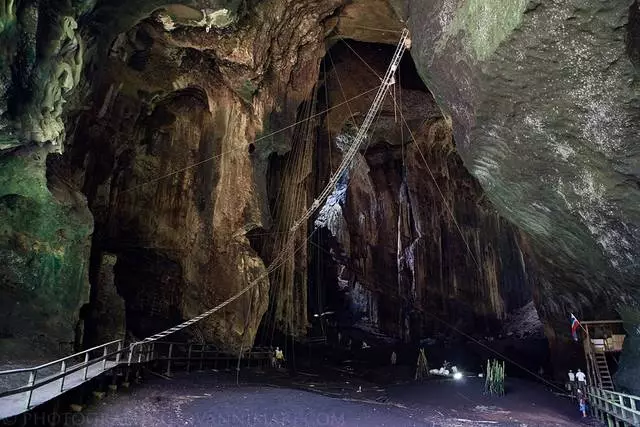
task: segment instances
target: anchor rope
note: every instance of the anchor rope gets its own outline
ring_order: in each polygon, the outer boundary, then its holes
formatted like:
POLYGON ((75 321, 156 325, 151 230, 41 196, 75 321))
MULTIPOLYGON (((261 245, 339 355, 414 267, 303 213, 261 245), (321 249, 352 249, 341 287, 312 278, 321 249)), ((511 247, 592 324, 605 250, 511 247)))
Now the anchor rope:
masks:
POLYGON ((237 293, 211 309, 197 316, 171 328, 131 344, 131 352, 137 345, 151 343, 194 324, 218 311, 222 308, 235 301, 254 287, 270 274, 285 263, 289 257, 294 255, 299 250, 306 246, 316 229, 305 238, 303 244, 295 249, 295 233, 317 210, 335 189, 341 177, 351 166, 355 157, 366 140, 367 132, 376 117, 391 86, 395 83, 394 76, 397 70, 404 52, 410 46, 409 31, 404 29, 391 62, 379 88, 375 98, 354 140, 350 146, 337 170, 333 174, 322 192, 309 208, 300 216, 290 229, 289 236, 280 252, 263 274, 258 277, 237 293))

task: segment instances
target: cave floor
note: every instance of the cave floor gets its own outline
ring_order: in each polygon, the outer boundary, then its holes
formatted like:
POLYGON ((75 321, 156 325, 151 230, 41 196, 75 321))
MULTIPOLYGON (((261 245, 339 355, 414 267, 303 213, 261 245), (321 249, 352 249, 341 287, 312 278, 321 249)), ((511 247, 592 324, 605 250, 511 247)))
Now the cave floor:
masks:
POLYGON ((230 372, 207 371, 188 374, 178 374, 170 380, 147 375, 142 385, 106 398, 91 406, 69 425, 98 426, 293 426, 499 426, 556 426, 601 425, 592 420, 582 421, 574 404, 566 399, 557 397, 537 384, 510 378, 506 397, 490 398, 482 394, 482 381, 476 377, 460 382, 433 380, 417 383, 379 386, 360 379, 325 380, 311 372, 299 373, 293 378, 285 372, 243 371, 237 386, 235 376, 230 372))

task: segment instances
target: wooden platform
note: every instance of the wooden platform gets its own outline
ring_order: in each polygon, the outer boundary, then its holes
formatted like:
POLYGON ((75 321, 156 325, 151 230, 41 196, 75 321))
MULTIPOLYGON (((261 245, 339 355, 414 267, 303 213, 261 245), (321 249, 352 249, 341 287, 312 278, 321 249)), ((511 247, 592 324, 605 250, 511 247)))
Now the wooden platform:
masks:
MULTIPOLYGON (((31 398, 30 408, 34 407, 53 399, 58 396, 114 368, 118 364, 108 360, 103 370, 103 363, 98 363, 88 367, 86 381, 84 378, 84 369, 80 369, 63 377, 64 379, 64 386, 61 391, 62 378, 56 379, 33 390, 31 398)), ((26 402, 28 398, 28 390, 21 393, 0 397, 0 419, 6 418, 18 415, 26 411, 26 402)), ((46 382, 57 376, 57 374, 38 380, 35 385, 46 382)))

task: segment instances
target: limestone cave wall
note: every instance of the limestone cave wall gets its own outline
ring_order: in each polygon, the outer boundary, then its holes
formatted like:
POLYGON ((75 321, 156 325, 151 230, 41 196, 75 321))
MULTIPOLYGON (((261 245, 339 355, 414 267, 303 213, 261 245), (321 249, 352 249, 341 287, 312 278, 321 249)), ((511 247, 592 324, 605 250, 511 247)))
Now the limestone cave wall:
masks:
MULTIPOLYGON (((333 197, 323 209, 316 223, 327 231, 316 246, 317 260, 323 270, 317 281, 326 288, 322 295, 337 293, 342 296, 316 303, 316 311, 336 310, 342 327, 351 327, 407 342, 437 335, 458 336, 451 326, 478 336, 501 333, 507 315, 531 303, 538 274, 530 268, 525 236, 499 216, 477 182, 464 167, 455 149, 451 126, 443 116, 429 92, 419 79, 411 58, 407 56, 403 62, 394 94, 385 104, 372 130, 368 149, 357 158, 354 167, 344 179, 333 197)), ((329 54, 325 81, 328 105, 337 105, 376 85, 377 75, 383 74, 394 50, 390 46, 338 42, 329 54)), ((341 158, 341 152, 353 136, 349 124, 367 111, 372 98, 365 96, 330 112, 324 120, 318 151, 325 178, 341 158)))
MULTIPOLYGON (((48 348, 78 340, 83 320, 88 340, 127 333, 140 337, 205 310, 258 278, 261 284, 241 302, 190 333, 233 350, 249 344, 274 297, 282 296, 281 313, 296 307, 296 334, 305 330, 304 303, 312 311, 324 309, 329 287, 348 289, 375 332, 409 339, 437 329, 428 314, 489 331, 496 329, 513 310, 525 309, 533 297, 556 353, 568 348, 567 313, 596 318, 626 313, 628 331, 637 329, 638 272, 638 173, 637 130, 638 1, 631 0, 597 1, 458 0, 454 1, 341 0, 181 0, 169 5, 156 0, 38 1, 7 1, 0 5, 0 299, 2 353, 20 349, 20 339, 39 340, 48 348), (396 98, 409 126, 400 132, 397 108, 388 100, 372 134, 371 144, 331 200, 315 242, 330 254, 311 249, 288 264, 287 285, 275 294, 264 272, 274 255, 273 242, 256 241, 258 233, 277 233, 283 222, 273 198, 278 186, 309 187, 300 209, 321 188, 369 104, 366 96, 330 111, 316 124, 312 167, 299 182, 273 170, 292 161, 298 129, 291 125, 313 98, 326 108, 380 84, 367 67, 382 73, 389 52, 363 49, 366 67, 344 47, 323 63, 327 46, 340 45, 340 39, 393 44, 404 25, 411 29, 414 70, 428 88, 406 76, 397 84, 405 89, 396 98), (95 321, 105 314, 114 318, 100 330, 95 321), (453 215, 437 199, 444 197, 453 215), (403 133, 411 129, 418 143, 403 133)), ((637 341, 630 340, 626 360, 635 360, 637 341)))

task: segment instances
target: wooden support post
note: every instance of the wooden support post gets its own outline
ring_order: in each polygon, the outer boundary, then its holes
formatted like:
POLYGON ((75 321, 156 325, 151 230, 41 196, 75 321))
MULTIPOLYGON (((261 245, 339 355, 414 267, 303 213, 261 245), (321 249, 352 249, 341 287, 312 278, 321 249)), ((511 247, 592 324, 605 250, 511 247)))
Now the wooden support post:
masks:
POLYGON ((62 392, 63 391, 66 373, 66 361, 63 361, 62 360, 60 373, 64 375, 61 378, 60 388, 60 392, 62 392))
POLYGON ((186 370, 188 374, 190 372, 190 368, 192 353, 193 344, 191 343, 190 342, 188 349, 187 359, 187 363, 186 370))
POLYGON ((129 352, 128 356, 128 360, 127 364, 130 365, 131 365, 133 356, 134 348, 135 348, 132 344, 129 348, 128 352, 129 352))
POLYGON ((167 359, 167 365, 166 376, 170 376, 171 374, 171 361, 173 348, 173 344, 169 344, 169 347, 167 359))
POLYGON ((214 357, 214 369, 217 369, 218 365, 218 351, 215 351, 214 354, 213 359, 214 357))
POLYGON ((89 352, 86 352, 85 354, 85 358, 84 362, 85 364, 83 372, 83 380, 87 381, 89 365, 88 363, 89 361, 89 352))
POLYGON ((27 410, 31 408, 30 407, 33 391, 33 385, 34 387, 37 371, 33 370, 34 371, 30 371, 30 375, 28 383, 28 385, 30 388, 27 393, 27 398, 25 403, 26 405, 25 406, 27 410))
MULTIPOLYGON (((633 424, 636 425, 640 425, 640 417, 634 412, 632 412, 632 416, 633 424)), ((633 411, 637 411, 638 410, 636 402, 634 398, 630 398, 630 406, 633 411)))
POLYGON ((107 359, 108 349, 108 345, 105 345, 103 353, 103 357, 102 368, 103 371, 106 370, 107 359))
POLYGON ((122 341, 119 341, 118 343, 117 352, 116 356, 115 363, 118 364, 120 363, 122 348, 122 341))
POLYGON ((150 348, 149 352, 147 356, 147 362, 154 360, 155 344, 155 342, 152 342, 150 348))
POLYGON ((131 371, 131 365, 133 357, 135 346, 131 345, 129 348, 128 360, 127 365, 124 382, 123 386, 127 387, 129 383, 129 379, 131 371))
POLYGON ((618 398, 619 404, 623 407, 619 409, 620 414, 624 417, 626 414, 626 410, 622 408, 626 408, 625 404, 624 403, 624 399, 622 395, 619 395, 618 398))
POLYGON ((206 344, 202 344, 201 350, 200 361, 199 370, 201 371, 203 370, 203 366, 205 350, 206 344))

